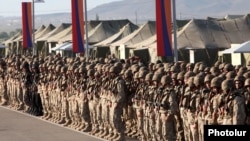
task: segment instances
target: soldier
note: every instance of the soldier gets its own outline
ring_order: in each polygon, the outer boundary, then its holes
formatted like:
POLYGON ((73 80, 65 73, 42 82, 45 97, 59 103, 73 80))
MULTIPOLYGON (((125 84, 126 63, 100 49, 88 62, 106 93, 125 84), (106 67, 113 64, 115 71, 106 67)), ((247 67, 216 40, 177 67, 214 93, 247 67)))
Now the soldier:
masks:
POLYGON ((175 123, 175 119, 174 115, 177 115, 175 114, 178 110, 178 107, 176 97, 176 93, 171 85, 171 77, 167 75, 164 75, 161 79, 160 93, 159 94, 156 99, 156 103, 159 107, 159 110, 161 122, 162 126, 158 125, 156 125, 161 127, 161 134, 159 134, 159 136, 158 140, 165 140, 172 141, 176 140, 176 134, 175 123))
POLYGON ((157 140, 157 137, 156 128, 160 129, 162 127, 156 127, 156 122, 158 122, 157 125, 160 126, 159 119, 159 110, 156 106, 155 108, 154 102, 156 98, 157 94, 157 90, 160 80, 162 74, 155 72, 152 78, 152 84, 153 85, 149 86, 149 89, 147 93, 145 93, 145 98, 144 98, 146 102, 147 106, 146 107, 146 115, 148 115, 149 131, 150 135, 151 134, 148 138, 148 140, 157 140))
POLYGON ((246 92, 244 94, 245 99, 246 111, 246 117, 247 115, 246 120, 246 124, 249 125, 250 125, 250 78, 247 78, 245 81, 244 86, 246 90, 246 92))
POLYGON ((111 108, 110 110, 111 122, 114 129, 114 136, 110 138, 111 140, 118 141, 124 141, 125 139, 125 131, 124 122, 122 121, 122 117, 123 107, 125 99, 125 89, 124 91, 125 84, 124 80, 119 76, 118 77, 119 72, 118 68, 114 67, 111 67, 109 72, 111 73, 112 83, 110 89, 112 93, 111 98, 110 104, 111 108))
POLYGON ((153 74, 148 72, 146 69, 142 69, 138 71, 138 76, 135 76, 135 80, 140 84, 137 84, 137 87, 138 85, 134 99, 135 101, 135 107, 137 115, 138 121, 138 130, 139 132, 134 131, 133 133, 129 134, 130 136, 135 137, 141 136, 142 140, 146 139, 145 138, 145 136, 149 136, 149 117, 145 114, 147 109, 147 99, 144 99, 147 97, 144 97, 148 91, 148 87, 151 83, 151 81, 153 74), (138 82, 136 79, 136 78, 138 78, 138 82), (143 122, 144 119, 144 124, 143 122))
MULTIPOLYGON (((102 138, 106 138, 110 136, 112 136, 111 130, 109 130, 110 128, 110 118, 109 113, 110 107, 108 94, 109 90, 109 86, 111 82, 110 75, 109 77, 109 72, 110 66, 107 64, 103 66, 102 69, 103 74, 102 83, 100 98, 101 98, 100 103, 102 104, 101 109, 102 107, 101 116, 101 128, 99 128, 103 131, 96 135, 102 138)), ((107 61, 107 58, 106 59, 107 61)))
POLYGON ((23 76, 22 77, 22 83, 23 97, 25 98, 23 98, 26 108, 25 106, 25 111, 29 113, 31 111, 32 101, 32 93, 31 89, 32 83, 32 76, 31 72, 29 68, 29 63, 26 61, 24 61, 22 65, 23 76))
POLYGON ((59 90, 60 88, 60 93, 59 93, 61 97, 61 107, 62 105, 60 113, 61 114, 60 117, 60 121, 59 119, 58 124, 68 124, 72 121, 71 120, 69 116, 69 106, 67 98, 68 98, 67 91, 66 91, 68 86, 67 81, 68 78, 66 74, 67 70, 67 66, 62 66, 60 70, 60 72, 62 76, 60 81, 59 90))
POLYGON ((126 123, 126 133, 128 134, 134 131, 136 131, 136 124, 135 120, 136 116, 135 117, 136 113, 132 106, 132 97, 134 97, 136 90, 137 84, 134 80, 133 82, 133 75, 131 70, 129 69, 127 70, 126 70, 124 74, 124 78, 126 86, 126 94, 125 109, 124 116, 126 123))
POLYGON ((32 109, 31 114, 37 116, 42 116, 43 114, 43 109, 41 101, 40 93, 38 93, 38 85, 40 77, 39 67, 39 63, 35 61, 35 63, 34 61, 31 67, 32 77, 33 82, 32 87, 32 109))
POLYGON ((233 81, 231 80, 224 80, 222 83, 222 88, 224 95, 224 96, 222 99, 223 103, 223 107, 220 109, 220 113, 224 114, 223 115, 223 125, 244 125, 245 123, 246 117, 245 100, 243 95, 237 91, 233 91, 232 89, 233 85, 233 81))
POLYGON ((87 71, 85 67, 85 65, 80 65, 79 74, 79 84, 78 89, 79 93, 79 97, 78 101, 79 105, 79 111, 81 119, 81 124, 78 128, 77 130, 82 131, 84 131, 82 130, 86 127, 85 123, 89 124, 89 112, 87 96, 85 92, 85 91, 87 87, 87 79, 86 74, 87 76, 87 71))
POLYGON ((208 100, 207 108, 206 112, 207 110, 206 120, 206 124, 211 125, 217 125, 218 123, 219 104, 218 100, 220 92, 221 92, 221 88, 222 78, 217 76, 218 77, 214 77, 211 81, 211 92, 209 93, 208 100))
POLYGON ((5 106, 3 105, 7 105, 8 101, 7 90, 7 81, 6 70, 7 68, 6 63, 2 58, 0 61, 0 68, 1 66, 0 71, 0 77, 1 75, 0 80, 0 91, 1 89, 0 96, 0 103, 1 101, 0 105, 5 106))
POLYGON ((100 90, 101 83, 100 76, 99 72, 96 71, 94 74, 94 78, 89 80, 89 84, 92 85, 92 90, 93 88, 92 93, 90 90, 89 101, 90 114, 92 126, 92 132, 91 130, 90 134, 94 134, 93 135, 99 132, 100 129, 99 124, 99 120, 98 113, 101 107, 98 106, 101 106, 97 104, 99 104, 100 96, 99 94, 100 90))

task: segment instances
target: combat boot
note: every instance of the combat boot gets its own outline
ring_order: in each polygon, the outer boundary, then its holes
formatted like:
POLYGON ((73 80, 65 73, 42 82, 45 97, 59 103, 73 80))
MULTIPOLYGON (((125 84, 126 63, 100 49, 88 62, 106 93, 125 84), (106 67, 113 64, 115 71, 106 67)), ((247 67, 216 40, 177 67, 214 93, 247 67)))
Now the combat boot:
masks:
POLYGON ((108 135, 103 138, 109 140, 111 140, 109 139, 115 135, 113 131, 110 131, 108 135))
POLYGON ((20 104, 17 109, 18 110, 24 110, 24 105, 22 104, 20 104))
POLYGON ((60 121, 56 122, 59 124, 63 124, 67 121, 65 121, 65 117, 62 117, 60 121))
POLYGON ((91 126, 88 124, 86 124, 85 128, 81 131, 86 132, 90 132, 91 130, 91 126))
POLYGON ((125 138, 125 134, 123 134, 119 133, 119 135, 118 133, 116 138, 112 138, 112 141, 125 141, 126 139, 125 138))
POLYGON ((104 133, 104 129, 100 129, 99 132, 98 132, 95 134, 94 135, 98 137, 102 134, 104 133))
POLYGON ((50 113, 48 113, 46 117, 43 118, 46 120, 50 120, 48 119, 52 118, 52 114, 50 113))
POLYGON ((66 122, 62 125, 64 126, 68 126, 73 122, 71 120, 67 119, 66 118, 66 122))
POLYGON ((3 101, 1 104, 1 106, 7 106, 8 104, 8 102, 7 101, 3 101))
POLYGON ((82 121, 81 125, 75 130, 82 131, 85 127, 85 125, 82 121))
POLYGON ((119 134, 118 136, 118 133, 114 133, 114 135, 108 139, 112 141, 117 138, 118 138, 119 134))
POLYGON ((108 134, 109 136, 109 132, 108 129, 104 129, 104 132, 98 136, 101 138, 105 138, 108 134))

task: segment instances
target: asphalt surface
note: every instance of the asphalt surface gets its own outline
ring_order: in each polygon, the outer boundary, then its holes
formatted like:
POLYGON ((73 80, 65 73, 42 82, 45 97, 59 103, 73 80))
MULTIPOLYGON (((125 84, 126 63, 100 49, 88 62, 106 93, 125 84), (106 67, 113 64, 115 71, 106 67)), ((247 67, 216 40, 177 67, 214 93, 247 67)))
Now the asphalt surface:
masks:
POLYGON ((1 107, 0 105, 0 141, 102 141, 104 140, 96 137, 95 137, 83 132, 79 132, 71 129, 63 127, 58 124, 55 124, 51 122, 41 119, 38 117, 33 116, 17 111, 9 109, 6 107, 1 107))
MULTIPOLYGON (((24 113, 20 111, 13 110, 7 107, 0 106, 0 141, 105 141, 104 139, 100 138, 90 135, 87 133, 77 131, 70 128, 64 127, 62 125, 58 124, 42 119, 39 117, 33 116, 26 113, 24 113)), ((129 137, 126 137, 126 141, 138 141, 138 139, 134 139, 129 137)))

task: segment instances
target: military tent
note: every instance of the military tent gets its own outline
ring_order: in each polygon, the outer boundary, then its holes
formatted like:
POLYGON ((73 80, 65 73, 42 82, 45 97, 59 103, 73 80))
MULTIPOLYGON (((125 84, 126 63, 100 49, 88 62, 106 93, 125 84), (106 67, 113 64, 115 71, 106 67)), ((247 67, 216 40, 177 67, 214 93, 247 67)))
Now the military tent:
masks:
POLYGON ((218 52, 225 49, 230 48, 231 44, 236 44, 244 42, 249 40, 250 36, 250 19, 249 14, 245 16, 240 18, 225 20, 207 20, 193 19, 177 33, 177 45, 179 52, 180 59, 185 60, 189 60, 189 50, 195 50, 195 61, 204 61, 209 64, 213 64, 218 58, 218 52))
POLYGON ((112 43, 121 39, 129 35, 135 31, 137 28, 138 30, 138 26, 133 24, 134 23, 129 23, 123 27, 119 32, 104 40, 98 43, 93 45, 94 47, 93 53, 93 57, 103 57, 108 56, 106 55, 110 53, 110 49, 109 47, 111 43, 112 45, 112 43))
MULTIPOLYGON (((138 29, 134 31, 134 32, 127 36, 111 44, 110 47, 111 54, 114 54, 119 57, 120 56, 119 49, 120 46, 125 46, 121 48, 124 48, 126 50, 130 49, 127 47, 136 44, 145 40, 147 40, 154 35, 155 35, 156 32, 155 23, 154 21, 148 21, 148 22, 144 24, 138 29)), ((124 55, 127 56, 128 56, 128 54, 124 55)), ((128 51, 124 51, 122 52, 126 52, 128 51)))
POLYGON ((47 40, 57 34, 61 32, 71 26, 71 24, 67 23, 62 23, 50 32, 42 36, 36 40, 37 46, 37 50, 40 54, 45 55, 47 55, 49 52, 50 48, 55 46, 56 44, 57 43, 52 44, 48 44, 47 40))

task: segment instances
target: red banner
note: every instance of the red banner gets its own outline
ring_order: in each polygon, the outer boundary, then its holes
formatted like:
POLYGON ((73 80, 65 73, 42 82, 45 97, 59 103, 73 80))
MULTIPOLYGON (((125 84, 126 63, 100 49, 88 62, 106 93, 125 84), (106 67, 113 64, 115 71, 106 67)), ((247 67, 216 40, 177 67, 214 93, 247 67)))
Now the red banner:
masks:
POLYGON ((83 53, 84 51, 84 26, 83 5, 83 0, 71 0, 72 8, 72 43, 73 47, 72 48, 74 53, 83 53))
POLYGON ((160 56, 171 56, 173 55, 172 48, 172 25, 171 18, 172 20, 171 11, 171 0, 156 0, 156 23, 157 41, 157 55, 160 56))
POLYGON ((32 43, 32 3, 30 2, 22 2, 22 27, 23 43, 23 48, 28 49, 26 48, 31 48, 33 46, 32 43))

